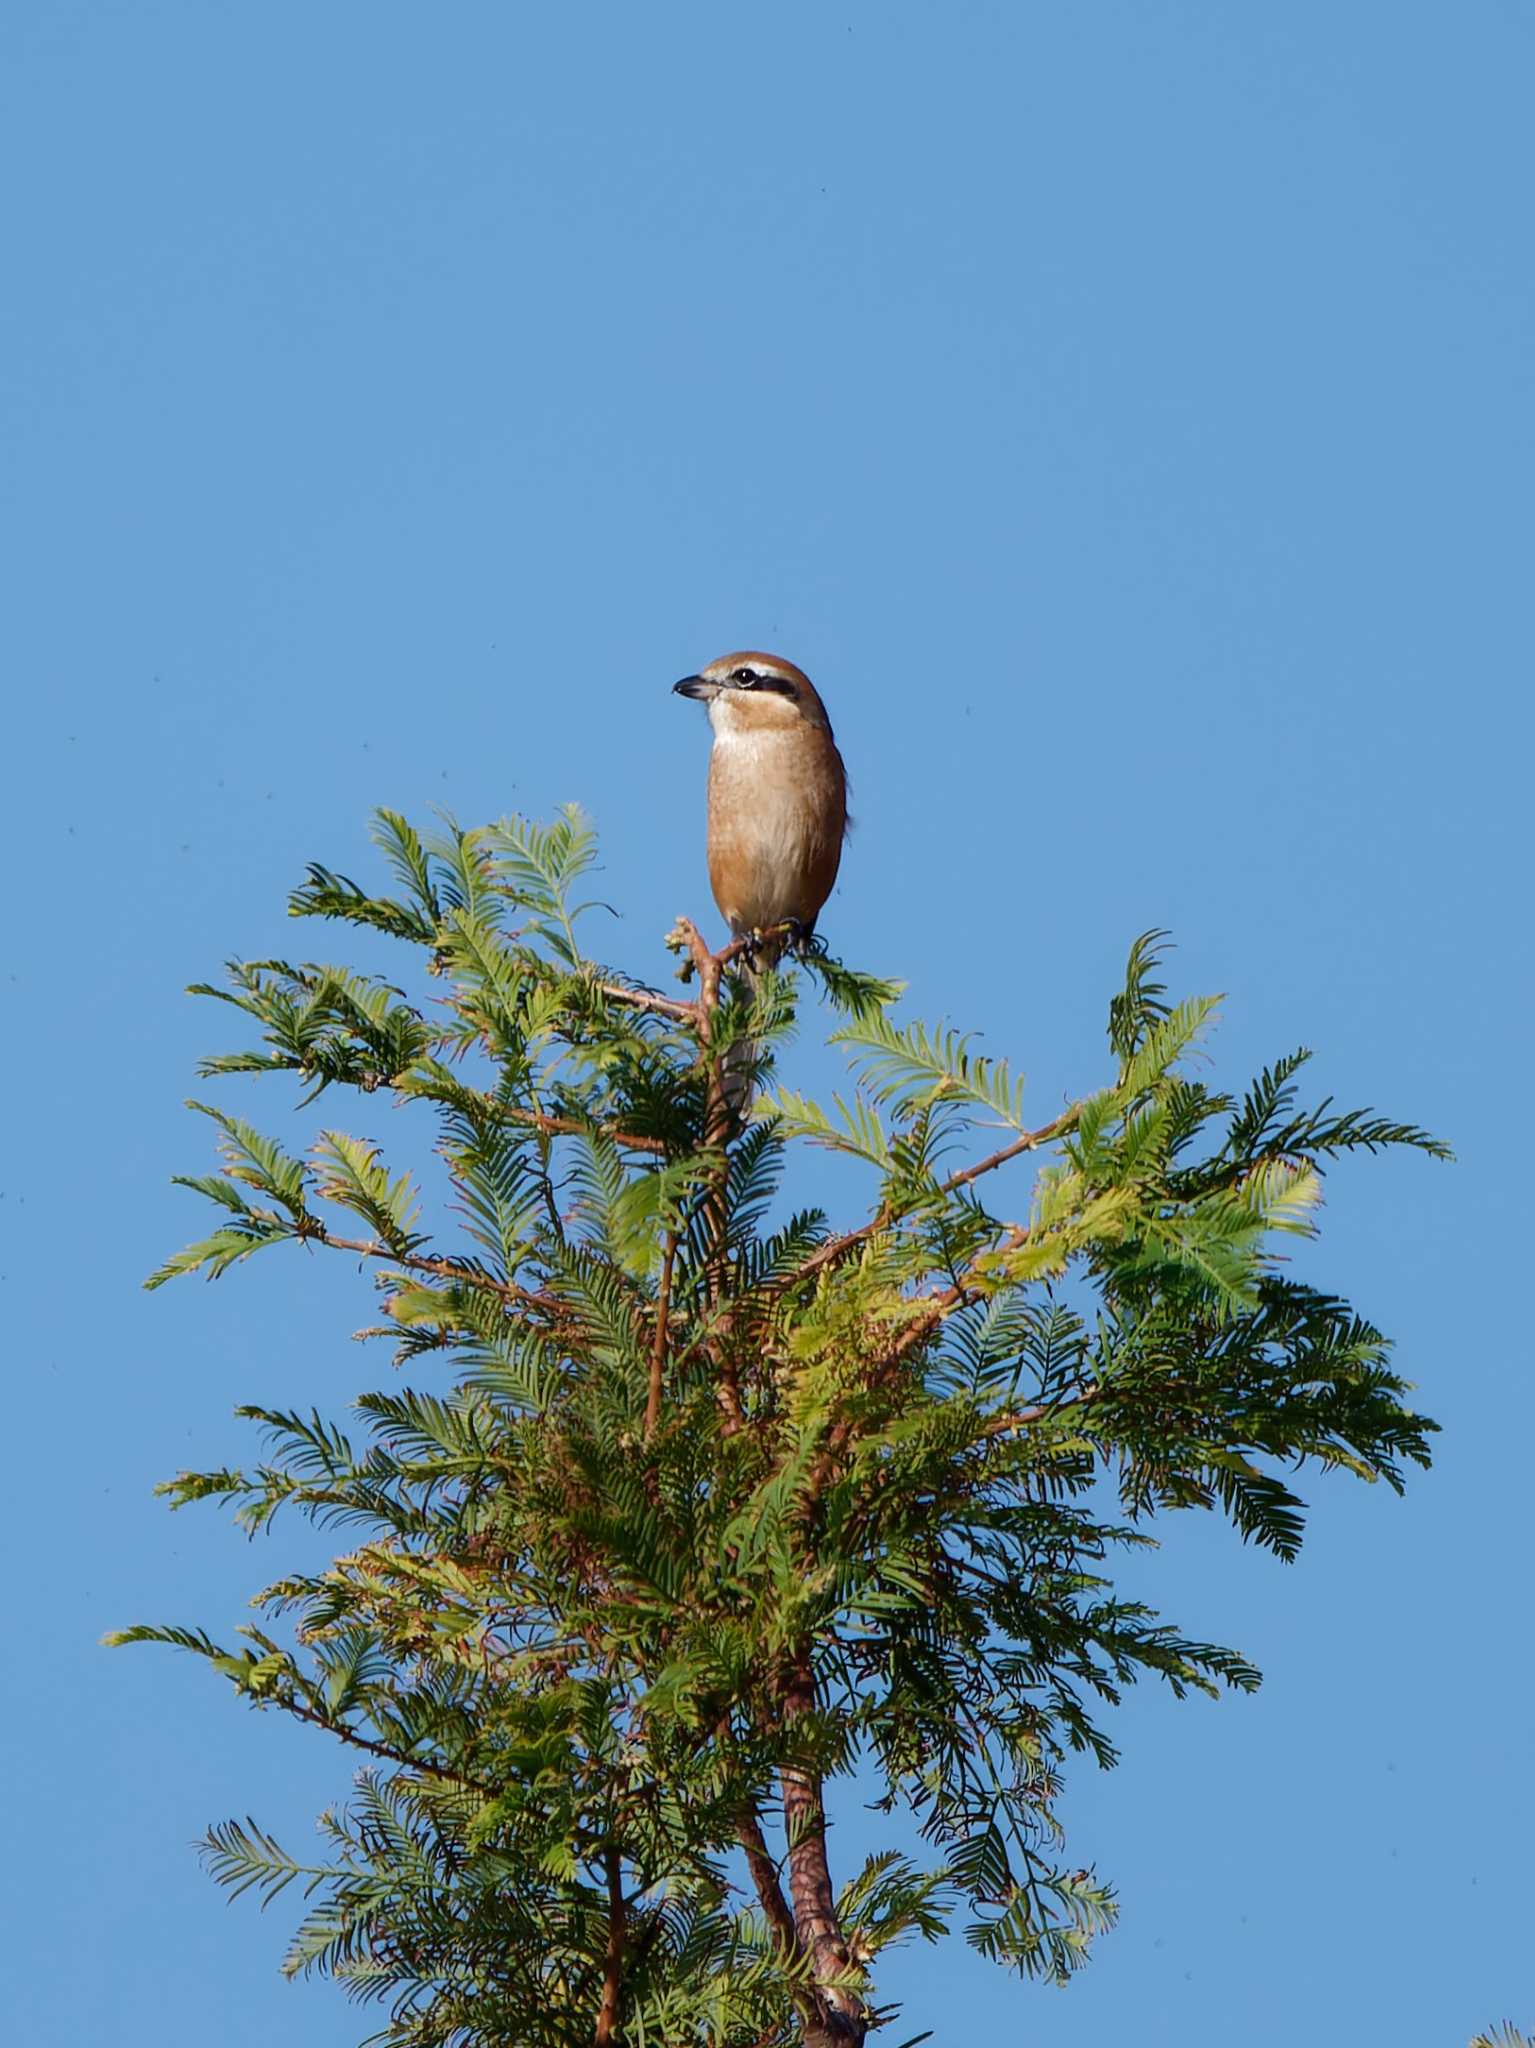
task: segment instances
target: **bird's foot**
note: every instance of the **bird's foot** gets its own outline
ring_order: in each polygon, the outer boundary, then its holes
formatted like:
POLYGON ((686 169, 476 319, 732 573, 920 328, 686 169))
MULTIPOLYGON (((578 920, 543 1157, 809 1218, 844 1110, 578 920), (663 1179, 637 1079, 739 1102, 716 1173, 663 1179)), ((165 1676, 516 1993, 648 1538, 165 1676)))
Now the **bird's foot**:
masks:
POLYGON ((786 927, 781 921, 765 926, 754 927, 748 937, 745 959, 748 969, 754 972, 763 968, 772 968, 781 954, 786 927))

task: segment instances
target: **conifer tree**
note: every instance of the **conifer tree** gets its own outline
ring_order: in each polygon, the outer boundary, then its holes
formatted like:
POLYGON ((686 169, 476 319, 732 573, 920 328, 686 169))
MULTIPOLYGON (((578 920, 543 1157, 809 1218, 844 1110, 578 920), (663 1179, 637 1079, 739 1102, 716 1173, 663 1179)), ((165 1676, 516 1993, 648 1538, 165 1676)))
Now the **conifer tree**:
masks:
POLYGON ((326 1569, 279 1576, 233 1646, 192 1627, 134 1626, 112 1640, 171 1643, 208 1662, 250 1706, 325 1730, 359 1763, 349 1802, 321 1818, 329 1852, 298 1859, 250 1820, 213 1826, 205 1860, 231 1890, 308 1899, 285 1968, 330 1974, 383 2007, 389 2048, 837 2048, 899 2034, 879 1986, 883 1951, 960 1925, 976 1950, 1026 1975, 1064 1980, 1115 1915, 1112 1888, 1066 1853, 1055 1808, 1068 1759, 1115 1760, 1103 1713, 1145 1674, 1183 1694, 1257 1685, 1253 1666, 1115 1592, 1113 1560, 1171 1510, 1211 1509, 1284 1559, 1302 1540, 1301 1471, 1333 1467, 1398 1488, 1434 1426, 1411 1408, 1382 1334, 1342 1299, 1292 1276, 1279 1249, 1313 1230, 1326 1162, 1347 1149, 1443 1148, 1417 1127, 1299 1099, 1300 1050, 1230 1095, 1187 1068, 1214 1002, 1166 998, 1157 933, 1137 941, 1108 1016, 1108 1058, 1084 1055, 1081 1099, 1033 1124, 1017 1077, 953 1030, 898 1019, 899 989, 811 950, 786 972, 738 975, 739 943, 715 953, 686 919, 670 935, 685 987, 665 993, 589 956, 575 896, 595 854, 579 814, 422 837, 389 811, 376 820, 392 894, 312 867, 293 913, 373 929, 413 949, 419 994, 335 964, 237 962, 213 995, 245 1017, 259 1043, 206 1061, 204 1074, 290 1076, 326 1120, 302 1155, 212 1105, 220 1170, 183 1183, 218 1209, 217 1227, 152 1276, 221 1275, 271 1246, 338 1254, 372 1271, 379 1323, 409 1378, 361 1396, 347 1431, 321 1414, 244 1408, 266 1446, 251 1466, 182 1473, 163 1488, 173 1506, 220 1500, 253 1533, 292 1511, 350 1535, 326 1569), (775 1079, 808 978, 830 1005, 853 1084, 823 1106, 775 1079), (455 1200, 430 1229, 417 1183, 368 1136, 390 1097, 430 1124, 455 1200), (862 1212, 840 1221, 779 1197, 806 1145, 850 1156, 868 1181, 862 1212), (889 1841, 855 1869, 838 1856, 837 1812, 875 1787, 889 1841), (720 1080, 752 1063, 751 1113, 735 1117, 720 1080))

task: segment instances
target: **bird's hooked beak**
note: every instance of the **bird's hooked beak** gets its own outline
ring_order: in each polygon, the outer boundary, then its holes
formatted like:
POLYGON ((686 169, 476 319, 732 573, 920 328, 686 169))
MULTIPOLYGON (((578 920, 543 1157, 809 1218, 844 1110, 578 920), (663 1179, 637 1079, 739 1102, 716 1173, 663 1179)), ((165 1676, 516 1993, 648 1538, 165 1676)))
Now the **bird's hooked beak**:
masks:
POLYGON ((709 702, 718 694, 722 686, 718 683, 700 675, 695 674, 683 678, 674 684, 673 693, 698 701, 709 702))

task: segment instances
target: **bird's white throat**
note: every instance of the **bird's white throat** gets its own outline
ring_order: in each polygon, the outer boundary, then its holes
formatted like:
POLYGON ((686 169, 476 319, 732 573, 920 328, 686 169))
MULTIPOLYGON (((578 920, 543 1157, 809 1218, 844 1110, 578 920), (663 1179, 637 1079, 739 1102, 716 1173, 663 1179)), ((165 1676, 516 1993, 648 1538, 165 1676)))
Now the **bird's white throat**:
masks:
POLYGON ((804 729, 806 723, 796 707, 776 693, 744 693, 722 689, 709 703, 708 713, 716 744, 726 741, 746 742, 775 737, 804 729))

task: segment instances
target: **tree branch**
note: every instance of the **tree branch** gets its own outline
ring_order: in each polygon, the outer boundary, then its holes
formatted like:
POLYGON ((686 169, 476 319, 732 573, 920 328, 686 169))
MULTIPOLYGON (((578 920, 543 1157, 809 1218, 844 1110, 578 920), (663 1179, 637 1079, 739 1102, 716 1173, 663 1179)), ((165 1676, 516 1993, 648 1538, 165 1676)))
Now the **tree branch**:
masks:
POLYGON ((561 1317, 568 1317, 568 1310, 555 1297, 543 1291, 533 1291, 465 1267, 452 1260, 399 1252, 377 1240, 355 1240, 338 1236, 314 1218, 295 1233, 302 1242, 319 1244, 367 1258, 377 1259, 436 1278, 452 1280, 561 1317))
POLYGON ((983 1428, 984 1437, 991 1438, 1016 1433, 1042 1421, 1087 1405, 1096 1400, 1105 1390, 1101 1382, 1089 1382, 1057 1400, 1035 1404, 990 1418, 983 1428))
POLYGON ((798 1943, 794 1919, 780 1884, 777 1865, 768 1849, 759 1818, 754 1810, 737 1816, 737 1831, 764 1916, 787 1958, 797 1953, 798 1943))
POLYGON ((481 1093, 479 1099, 489 1113, 506 1120, 536 1129, 548 1135, 584 1135, 593 1129, 623 1148, 660 1156, 667 1155, 668 1145, 660 1138, 600 1125, 590 1126, 572 1118, 559 1117, 501 1102, 496 1097, 481 1093))
MULTIPOLYGON (((776 1863, 768 1849, 759 1818, 753 1809, 737 1816, 737 1832, 760 1905, 782 1960, 792 1969, 803 1953, 793 1914, 783 1892, 776 1863)), ((816 2000, 797 1978, 791 1984, 791 1994, 797 2012, 808 2027, 818 2023, 821 2016, 816 2000)))
MULTIPOLYGON (((973 1284, 979 1272, 979 1258, 967 1268, 956 1283, 920 1299, 915 1305, 918 1311, 901 1331, 885 1356, 884 1364, 888 1366, 898 1361, 930 1334, 933 1327, 974 1298, 973 1284)), ((999 1243, 990 1247, 980 1257, 993 1258, 1018 1248, 1028 1240, 1029 1232, 1021 1226, 1010 1223, 999 1243)))
MULTIPOLYGON (((1023 1134, 980 1161, 953 1174, 940 1184, 937 1192, 945 1196, 967 1186, 1024 1153, 1042 1147, 1061 1135, 1075 1120, 1083 1106, 1078 1101, 1041 1128, 1023 1134)), ((784 1291, 841 1259, 898 1220, 887 1202, 863 1225, 823 1244, 779 1284, 777 1291, 784 1291)))
POLYGON ((661 1014, 683 1023, 696 1026, 698 1019, 698 1006, 695 1002, 667 997, 653 991, 629 988, 621 984, 603 982, 597 984, 598 992, 611 1000, 645 1011, 661 1014))
POLYGON ((742 942, 734 942, 718 955, 712 951, 691 919, 684 916, 678 918, 666 941, 671 950, 687 952, 688 964, 681 972, 684 980, 694 971, 699 975, 700 995, 697 1002, 675 1007, 685 1008, 703 1028, 701 1035, 707 1036, 708 1013, 717 1007, 719 983, 723 966, 744 948, 742 942))
POLYGON ((488 1797, 496 1797, 496 1788, 428 1758, 401 1752, 358 1733, 346 1723, 328 1718, 291 1697, 276 1693, 251 1695, 256 1705, 275 1704, 295 1718, 330 1733, 345 1744, 406 1769, 418 1770, 444 1781, 474 1790, 488 1797))
POLYGON ((967 1185, 1024 1153, 1050 1143, 1072 1125, 1080 1114, 1083 1104, 1078 1100, 1045 1125, 1033 1131, 1022 1133, 1015 1139, 972 1166, 954 1173, 941 1186, 941 1192, 949 1193, 967 1185))

